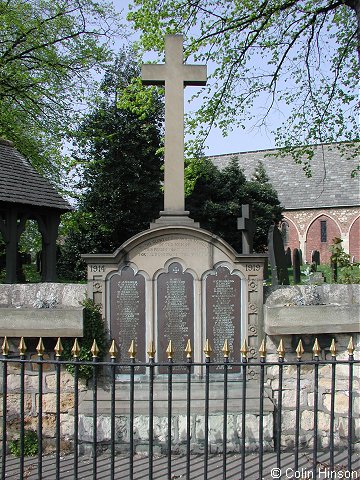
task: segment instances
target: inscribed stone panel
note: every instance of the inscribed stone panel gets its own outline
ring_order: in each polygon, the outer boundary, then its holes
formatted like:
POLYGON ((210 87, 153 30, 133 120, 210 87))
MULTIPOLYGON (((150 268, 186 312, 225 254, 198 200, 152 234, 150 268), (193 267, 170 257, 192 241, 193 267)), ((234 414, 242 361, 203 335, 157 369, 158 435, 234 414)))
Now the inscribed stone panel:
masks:
MULTIPOLYGON (((113 275, 110 279, 110 327, 111 337, 115 339, 119 347, 119 357, 120 361, 127 361, 129 357, 127 353, 132 340, 134 340, 137 347, 137 359, 141 361, 146 361, 145 354, 146 347, 145 342, 146 334, 145 311, 145 278, 139 273, 135 274, 134 270, 130 267, 126 267, 121 270, 120 274, 113 275)), ((136 373, 140 373, 140 369, 136 369, 136 373)))
MULTIPOLYGON (((212 345, 213 351, 212 358, 214 362, 223 362, 223 354, 222 349, 227 338, 229 344, 231 360, 238 362, 240 360, 241 312, 241 280, 239 276, 235 274, 231 274, 228 268, 222 266, 217 268, 206 277, 206 335, 212 345)), ((229 368, 233 373, 235 368, 229 368)))
MULTIPOLYGON (((175 351, 174 358, 174 362, 183 362, 186 343, 190 339, 193 346, 194 326, 194 280, 192 275, 187 272, 184 273, 182 267, 178 262, 174 262, 169 267, 167 273, 160 274, 157 280, 157 306, 158 328, 158 345, 157 349, 159 362, 167 360, 166 351, 169 342, 171 339, 175 351)), ((185 368, 174 367, 174 372, 179 373, 185 371, 185 368)), ((160 372, 165 373, 166 369, 160 369, 160 372)))

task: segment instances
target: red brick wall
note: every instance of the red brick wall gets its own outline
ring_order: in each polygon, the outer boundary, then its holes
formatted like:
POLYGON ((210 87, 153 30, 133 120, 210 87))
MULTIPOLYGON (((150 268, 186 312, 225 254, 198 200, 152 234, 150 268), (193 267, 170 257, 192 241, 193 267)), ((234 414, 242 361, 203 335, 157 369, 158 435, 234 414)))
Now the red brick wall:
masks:
POLYGON ((358 217, 355 221, 351 227, 350 231, 349 240, 349 251, 350 255, 355 257, 356 262, 360 262, 360 217, 358 217))
POLYGON ((284 242, 285 251, 288 247, 290 247, 292 251, 296 248, 300 249, 300 244, 299 239, 298 232, 293 222, 288 218, 287 218, 285 214, 284 217, 283 222, 287 224, 287 242, 284 242))
POLYGON ((334 238, 335 237, 341 237, 341 233, 339 228, 333 219, 325 215, 321 215, 313 221, 308 230, 306 238, 306 259, 308 263, 311 263, 311 252, 314 250, 318 250, 320 253, 320 259, 321 263, 329 263, 331 254, 330 255, 329 246, 334 238), (326 242, 321 242, 321 221, 326 221, 326 242))

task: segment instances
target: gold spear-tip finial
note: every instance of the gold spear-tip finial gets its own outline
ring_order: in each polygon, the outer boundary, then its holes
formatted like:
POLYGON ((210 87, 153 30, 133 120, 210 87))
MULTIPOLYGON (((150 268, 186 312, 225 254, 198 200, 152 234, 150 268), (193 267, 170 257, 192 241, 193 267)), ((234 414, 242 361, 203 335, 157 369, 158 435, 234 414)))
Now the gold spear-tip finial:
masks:
POLYGON ((316 337, 313 348, 313 353, 315 357, 319 357, 319 356, 321 352, 321 348, 317 338, 316 337))
POLYGON ((335 344, 335 340, 333 337, 330 348, 330 352, 332 357, 336 357, 337 353, 336 342, 335 344))
POLYGON ((111 358, 114 359, 117 357, 118 349, 114 339, 113 339, 110 347, 109 352, 111 358))
POLYGON ((56 357, 60 357, 61 356, 63 351, 63 347, 61 342, 61 338, 59 337, 56 344, 54 349, 56 357))
POLYGON ((170 360, 172 359, 174 354, 174 350, 172 345, 172 341, 170 340, 167 348, 166 351, 169 361, 170 360))
POLYGON ((191 341, 192 340, 188 339, 185 349, 185 352, 188 359, 191 359, 192 356, 192 352, 191 341))
POLYGON ((205 346, 203 352, 204 350, 205 356, 206 358, 210 358, 212 351, 213 351, 208 338, 207 340, 206 338, 205 346))
POLYGON ((75 338, 73 346, 71 352, 73 356, 75 359, 79 357, 80 353, 80 346, 77 338, 75 338))
POLYGON ((24 337, 21 337, 18 349, 19 349, 20 355, 25 355, 27 348, 25 342, 24 337))
POLYGON ((296 353, 297 357, 299 360, 301 359, 303 354, 304 354, 304 351, 303 344, 301 339, 300 338, 296 349, 296 353))
POLYGON ((351 356, 353 355, 355 349, 353 341, 353 337, 350 337, 350 339, 347 347, 348 355, 351 356))
POLYGON ((45 349, 43 341, 41 337, 40 338, 38 344, 36 348, 36 352, 37 351, 39 357, 42 357, 44 353, 45 349))
POLYGON ((248 351, 249 352, 247 343, 246 338, 244 338, 240 351, 240 352, 245 360, 246 359, 248 355, 248 351))
POLYGON ((225 339, 224 344, 222 350, 224 358, 229 358, 230 351, 228 341, 229 340, 225 339))
POLYGON ((97 358, 99 355, 100 350, 99 350, 96 340, 94 339, 92 346, 91 351, 93 358, 97 358))
POLYGON ((278 356, 280 359, 284 358, 285 354, 285 348, 284 344, 283 339, 280 339, 280 342, 277 350, 278 356))
POLYGON ((149 343, 148 351, 147 352, 149 359, 154 359, 155 355, 156 352, 155 347, 153 340, 152 339, 149 343))
POLYGON ((9 352, 9 344, 6 336, 5 336, 3 341, 2 348, 2 352, 3 356, 7 356, 9 352))
POLYGON ((259 349, 259 352, 260 358, 265 358, 266 356, 266 348, 265 339, 263 339, 259 349))
POLYGON ((130 359, 135 359, 136 357, 137 352, 135 342, 136 341, 132 340, 128 351, 130 359))

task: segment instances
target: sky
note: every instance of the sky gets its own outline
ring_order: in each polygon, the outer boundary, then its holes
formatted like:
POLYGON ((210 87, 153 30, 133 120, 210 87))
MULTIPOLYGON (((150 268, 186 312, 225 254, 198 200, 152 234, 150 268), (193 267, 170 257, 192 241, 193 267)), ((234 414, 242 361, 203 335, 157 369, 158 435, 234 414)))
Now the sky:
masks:
MULTIPOLYGON (((274 138, 270 131, 281 125, 281 113, 275 111, 268 117, 268 127, 257 128, 237 129, 224 138, 219 129, 213 128, 206 141, 204 154, 209 156, 268 149, 275 148, 274 138)), ((196 102, 190 101, 192 96, 198 87, 187 87, 185 91, 185 112, 189 113, 196 108, 196 102)), ((124 20, 128 11, 128 7, 131 1, 125 0, 114 0, 115 9, 122 13, 124 20)), ((126 40, 120 40, 115 43, 115 49, 119 48, 129 42, 136 40, 138 34, 131 30, 131 24, 127 22, 129 29, 129 34, 126 40)), ((151 56, 151 60, 156 60, 156 57, 151 56)), ((158 63, 162 63, 161 58, 158 63)), ((258 109, 262 108, 259 104, 258 109)), ((189 141, 189 138, 184 139, 189 141)), ((257 108, 255 104, 254 108, 257 108)))

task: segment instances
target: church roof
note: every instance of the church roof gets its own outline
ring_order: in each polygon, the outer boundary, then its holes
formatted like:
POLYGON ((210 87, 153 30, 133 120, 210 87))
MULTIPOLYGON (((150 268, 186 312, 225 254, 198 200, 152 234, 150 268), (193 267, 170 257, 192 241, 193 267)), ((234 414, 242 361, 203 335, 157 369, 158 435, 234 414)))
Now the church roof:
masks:
POLYGON ((280 150, 265 150, 213 156, 208 158, 220 169, 228 165, 232 158, 236 157, 244 171, 246 178, 250 179, 260 160, 262 162, 272 185, 276 190, 282 206, 287 210, 298 210, 312 208, 360 206, 360 176, 351 177, 351 172, 360 162, 360 158, 350 158, 338 149, 338 145, 350 149, 346 144, 327 144, 313 146, 315 152, 311 162, 312 177, 305 176, 302 165, 296 163, 291 156, 280 157, 274 156, 280 150))
POLYGON ((61 197, 47 179, 41 176, 31 165, 13 146, 11 142, 0 139, 0 201, 42 207, 48 207, 64 211, 71 210, 69 203, 61 197))

